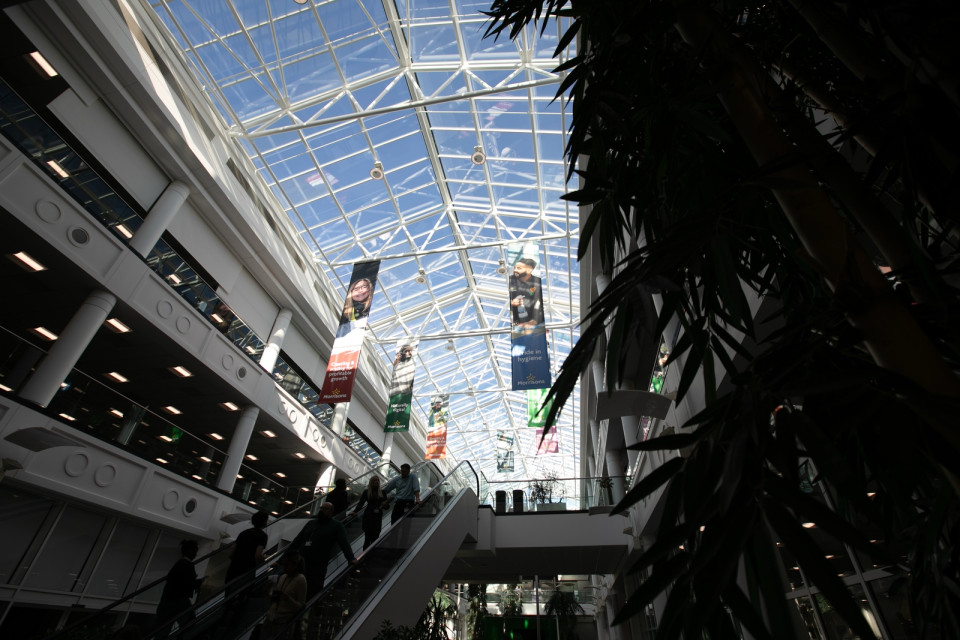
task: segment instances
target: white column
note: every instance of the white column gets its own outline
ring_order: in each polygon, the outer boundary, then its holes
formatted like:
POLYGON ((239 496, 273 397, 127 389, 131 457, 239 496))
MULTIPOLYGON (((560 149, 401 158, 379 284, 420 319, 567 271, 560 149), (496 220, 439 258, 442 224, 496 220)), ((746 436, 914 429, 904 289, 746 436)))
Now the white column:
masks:
POLYGON ((260 358, 259 363, 263 369, 272 374, 278 356, 283 343, 286 332, 288 330, 292 316, 292 311, 288 309, 281 309, 275 319, 271 333, 260 358))
POLYGON ((381 457, 383 463, 389 463, 392 452, 392 448, 394 437, 394 432, 386 432, 384 439, 383 453, 381 457))
POLYGON ((255 406, 247 406, 243 410, 239 418, 228 448, 218 481, 217 488, 230 493, 233 488, 258 417, 260 409, 255 406))
POLYGON ((607 473, 612 482, 612 494, 614 504, 618 503, 625 496, 625 486, 623 476, 623 468, 621 455, 619 450, 607 450, 605 454, 607 473))
POLYGON ((331 420, 331 428, 338 437, 342 437, 345 432, 346 422, 349 402, 342 402, 335 405, 334 414, 331 420))
POLYGON ((25 384, 20 394, 22 398, 43 406, 48 405, 59 389, 60 385, 69 374, 109 314, 116 302, 116 297, 105 291, 100 290, 91 292, 56 340, 47 354, 25 384))
POLYGON ((151 208, 143 222, 129 242, 128 246, 143 257, 147 256, 181 208, 190 193, 189 187, 182 182, 174 181, 169 184, 151 208))

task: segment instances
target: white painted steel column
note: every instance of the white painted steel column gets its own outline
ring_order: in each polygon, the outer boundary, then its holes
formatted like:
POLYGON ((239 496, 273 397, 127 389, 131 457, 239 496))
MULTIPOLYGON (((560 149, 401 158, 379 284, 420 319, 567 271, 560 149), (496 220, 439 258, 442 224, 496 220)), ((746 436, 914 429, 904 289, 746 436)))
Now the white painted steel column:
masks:
POLYGON ((383 453, 381 457, 383 463, 388 463, 392 454, 392 448, 394 437, 394 432, 386 432, 384 438, 383 453))
POLYGON ((90 293, 23 387, 20 397, 45 407, 50 402, 97 332, 106 319, 116 302, 116 297, 106 291, 98 290, 90 293))
POLYGON ((146 257, 159 240, 190 194, 190 188, 182 182, 174 181, 169 184, 151 208, 143 222, 127 245, 140 255, 146 257))
POLYGON ((625 496, 625 487, 623 475, 623 467, 621 455, 619 450, 609 450, 605 452, 605 458, 608 476, 612 482, 612 496, 614 504, 618 503, 625 496))
POLYGON ((269 338, 260 358, 259 363, 263 369, 272 374, 274 368, 287 331, 289 327, 292 316, 292 311, 288 309, 281 309, 274 322, 269 338))
POLYGON ((334 414, 331 420, 331 430, 339 437, 344 436, 347 419, 347 414, 349 406, 349 402, 342 402, 335 405, 334 414))
POLYGON ((228 493, 232 491, 258 417, 260 409, 255 406, 247 406, 243 410, 239 418, 233 435, 230 442, 217 484, 217 488, 228 493))

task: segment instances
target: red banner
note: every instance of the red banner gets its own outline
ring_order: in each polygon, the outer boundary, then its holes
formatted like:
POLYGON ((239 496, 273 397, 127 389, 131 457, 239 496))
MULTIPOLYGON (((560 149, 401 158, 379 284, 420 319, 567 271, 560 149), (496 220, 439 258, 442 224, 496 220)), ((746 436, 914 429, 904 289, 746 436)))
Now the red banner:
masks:
POLYGON ((449 418, 448 407, 449 396, 445 394, 431 396, 431 401, 428 420, 428 427, 425 460, 445 458, 446 450, 447 423, 449 418))
POLYGON ((347 291, 325 377, 321 388, 318 402, 323 403, 348 402, 351 398, 354 381, 365 334, 380 262, 374 261, 356 264, 347 291))

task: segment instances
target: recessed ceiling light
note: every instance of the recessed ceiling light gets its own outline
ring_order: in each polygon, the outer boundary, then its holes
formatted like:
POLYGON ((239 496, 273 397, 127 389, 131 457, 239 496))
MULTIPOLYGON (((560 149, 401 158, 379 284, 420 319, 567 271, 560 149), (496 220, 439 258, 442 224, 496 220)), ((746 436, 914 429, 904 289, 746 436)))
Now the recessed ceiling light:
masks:
POLYGON ((58 336, 54 333, 42 326, 30 328, 30 330, 34 333, 47 340, 52 341, 57 340, 58 336))
POLYGON ((59 416, 71 422, 76 420, 76 418, 65 413, 60 413, 59 416))
POLYGON ((110 372, 105 375, 118 382, 123 383, 128 382, 128 378, 117 372, 110 372))
POLYGON ((256 506, 256 502, 254 500, 250 500, 247 502, 251 505, 256 506))
POLYGON ((158 436, 158 438, 166 442, 171 442, 174 440, 170 437, 165 435, 162 435, 158 436))
POLYGON ((223 318, 216 313, 211 313, 210 318, 219 324, 224 322, 223 318))
POLYGON ((175 274, 171 274, 166 277, 174 284, 179 284, 181 283, 181 279, 175 274))
POLYGON ((260 490, 265 493, 269 493, 271 491, 270 488, 266 487, 262 487, 260 490))
POLYGON ((269 430, 264 430, 260 433, 266 437, 271 438, 275 438, 276 434, 273 432, 269 430))
POLYGON ((162 464, 168 464, 168 461, 162 458, 158 458, 160 457, 156 458, 156 461, 161 463, 162 464))
POLYGON ((284 473, 280 472, 276 472, 275 474, 276 476, 281 478, 285 478, 286 476, 284 473))
POLYGON ((0 384, 0 390, 8 392, 11 392, 12 390, 13 389, 1 383, 0 384))
POLYGON ((182 412, 178 409, 171 405, 170 405, 163 407, 163 410, 174 415, 180 415, 182 412))
POLYGON ((55 69, 37 50, 29 54, 30 58, 50 77, 55 77, 59 75, 55 69))
POLYGON ((60 166, 60 164, 53 160, 49 160, 46 164, 58 175, 62 178, 68 178, 69 174, 60 166))
POLYGON ((25 267, 33 271, 41 271, 46 270, 45 266, 37 261, 25 252, 20 251, 9 256, 18 260, 20 265, 25 267))
POLYGON ((304 459, 306 458, 305 454, 298 452, 294 453, 293 455, 296 457, 300 459, 304 459))
POLYGON ((245 348, 249 353, 253 354, 257 351, 256 350, 253 346, 249 345, 248 344, 245 348))
POLYGON ((178 376, 184 378, 192 377, 194 375, 188 370, 182 366, 175 366, 168 369, 173 373, 178 376))
POLYGON ((249 460, 254 461, 258 460, 258 459, 255 455, 251 454, 247 454, 245 457, 249 460))
POLYGON ((193 474, 191 477, 199 481, 202 481, 202 477, 196 474, 193 474))
POLYGON ((209 437, 218 441, 223 440, 223 436, 217 433, 211 433, 207 435, 209 436, 209 437))
POLYGON ((112 408, 108 411, 112 414, 120 418, 122 418, 124 414, 120 411, 114 408, 112 408))
POLYGON ((808 529, 817 527, 815 526, 817 525, 813 522, 804 522, 803 524, 802 522, 802 527, 808 529))
POLYGON ((290 500, 283 500, 283 503, 288 505, 292 505, 294 503, 290 500))
POLYGON ((229 411, 237 411, 239 407, 235 404, 229 401, 227 402, 220 403, 220 406, 229 411))
POLYGON ((118 333, 126 333, 132 330, 116 318, 111 318, 106 321, 107 325, 114 331, 118 333))
POLYGON ((117 224, 115 227, 117 231, 127 239, 131 239, 133 237, 133 233, 123 224, 117 224))
POLYGON ((239 474, 235 477, 237 477, 237 479, 243 479, 243 476, 239 474))
POLYGON ((199 459, 207 463, 212 462, 211 458, 210 458, 206 456, 201 456, 199 459))

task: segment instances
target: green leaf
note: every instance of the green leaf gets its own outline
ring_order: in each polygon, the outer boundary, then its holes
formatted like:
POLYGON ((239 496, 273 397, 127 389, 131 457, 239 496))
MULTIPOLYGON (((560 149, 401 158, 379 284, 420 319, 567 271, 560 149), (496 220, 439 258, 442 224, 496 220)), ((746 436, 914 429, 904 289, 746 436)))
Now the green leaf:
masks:
POLYGON ((632 505, 654 492, 662 485, 669 481, 684 466, 684 459, 677 457, 669 460, 653 471, 634 486, 614 508, 610 515, 614 515, 625 511, 632 505))
POLYGON ((611 627, 621 624, 633 616, 643 611, 646 606, 652 603, 659 594, 668 588, 686 569, 688 556, 684 553, 679 553, 657 567, 652 573, 651 577, 644 581, 627 601, 611 623, 611 627))

